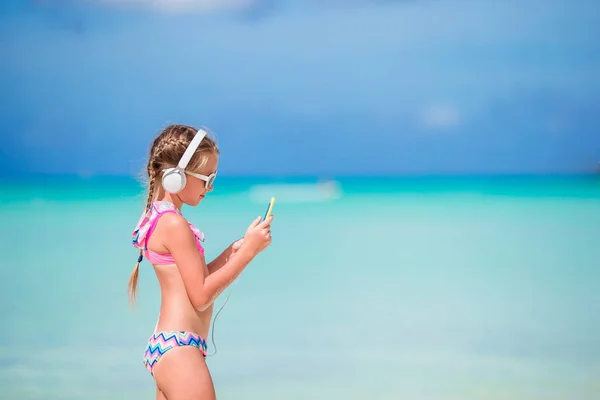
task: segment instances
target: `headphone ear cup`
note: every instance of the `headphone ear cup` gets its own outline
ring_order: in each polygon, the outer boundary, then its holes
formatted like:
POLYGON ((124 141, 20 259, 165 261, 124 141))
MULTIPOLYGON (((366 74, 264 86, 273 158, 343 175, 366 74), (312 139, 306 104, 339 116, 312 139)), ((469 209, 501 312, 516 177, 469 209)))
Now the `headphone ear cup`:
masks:
POLYGON ((185 173, 176 168, 170 168, 165 170, 162 178, 162 185, 166 192, 174 194, 179 192, 186 186, 186 178, 185 173))

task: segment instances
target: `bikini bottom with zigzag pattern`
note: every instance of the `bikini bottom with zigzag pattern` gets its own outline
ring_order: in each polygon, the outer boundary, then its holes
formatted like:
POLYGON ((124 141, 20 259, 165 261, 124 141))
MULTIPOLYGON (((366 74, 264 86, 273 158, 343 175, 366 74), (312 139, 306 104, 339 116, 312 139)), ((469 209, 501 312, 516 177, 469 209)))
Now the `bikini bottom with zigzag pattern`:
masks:
POLYGON ((181 331, 164 331, 155 333, 149 338, 147 347, 144 354, 143 361, 145 366, 153 377, 153 370, 155 365, 162 356, 169 350, 175 347, 184 346, 191 346, 198 347, 205 359, 207 354, 207 347, 206 340, 196 333, 181 331))

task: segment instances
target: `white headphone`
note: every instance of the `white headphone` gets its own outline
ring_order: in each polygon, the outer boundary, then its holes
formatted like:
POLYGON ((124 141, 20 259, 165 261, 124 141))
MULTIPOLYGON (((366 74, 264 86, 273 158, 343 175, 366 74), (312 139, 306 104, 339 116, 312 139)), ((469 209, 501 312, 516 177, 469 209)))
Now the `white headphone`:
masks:
POLYGON ((174 194, 180 192, 186 186, 186 174, 185 169, 202 141, 207 134, 206 130, 199 129, 196 134, 185 151, 176 168, 168 168, 163 170, 162 183, 163 188, 168 192, 174 194))

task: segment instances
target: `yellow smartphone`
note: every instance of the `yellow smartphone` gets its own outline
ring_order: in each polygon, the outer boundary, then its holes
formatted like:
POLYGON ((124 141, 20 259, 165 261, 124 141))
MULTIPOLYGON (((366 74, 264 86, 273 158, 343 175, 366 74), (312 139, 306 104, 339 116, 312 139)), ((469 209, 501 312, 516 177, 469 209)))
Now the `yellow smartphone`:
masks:
POLYGON ((263 219, 263 221, 265 220, 270 216, 274 205, 275 199, 276 198, 272 197, 268 205, 265 215, 263 219))

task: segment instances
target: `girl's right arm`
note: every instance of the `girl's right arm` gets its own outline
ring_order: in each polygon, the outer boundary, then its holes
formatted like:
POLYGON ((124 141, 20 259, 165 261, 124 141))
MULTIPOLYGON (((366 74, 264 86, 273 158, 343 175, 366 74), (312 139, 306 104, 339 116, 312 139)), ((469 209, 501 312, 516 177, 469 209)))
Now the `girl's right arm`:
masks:
POLYGON ((219 270, 209 275, 205 274, 206 268, 205 259, 199 252, 196 246, 194 237, 185 218, 175 214, 171 214, 163 221, 164 231, 164 245, 172 255, 179 270, 190 301, 195 309, 202 311, 209 307, 219 294, 228 287, 258 253, 269 245, 271 240, 269 231, 269 227, 272 217, 262 222, 257 218, 249 227, 246 233, 244 243, 236 253, 235 257, 231 257, 219 270))

